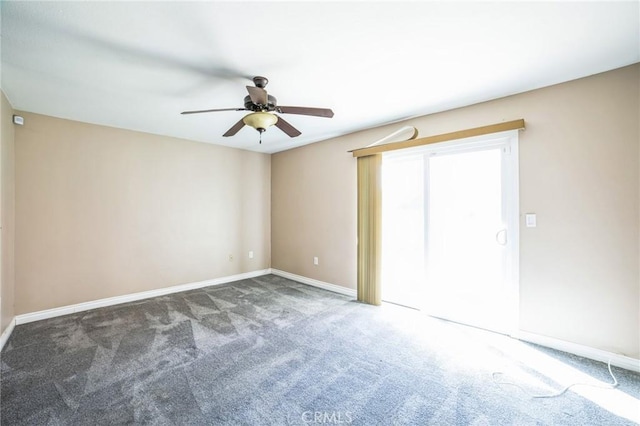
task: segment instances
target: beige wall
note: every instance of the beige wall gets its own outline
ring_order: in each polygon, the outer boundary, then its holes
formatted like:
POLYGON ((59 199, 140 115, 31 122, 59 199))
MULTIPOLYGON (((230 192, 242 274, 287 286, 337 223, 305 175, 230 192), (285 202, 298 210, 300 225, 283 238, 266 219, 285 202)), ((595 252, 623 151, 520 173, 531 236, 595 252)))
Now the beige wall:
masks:
POLYGON ((0 290, 1 304, 0 333, 2 333, 12 320, 14 316, 14 247, 15 225, 15 214, 14 191, 15 187, 14 162, 14 126, 12 122, 13 110, 4 93, 0 92, 0 203, 1 267, 0 290))
POLYGON ((16 314, 20 314, 109 297, 205 280, 268 268, 270 264, 270 156, 241 150, 65 120, 24 112, 25 125, 15 130, 16 160, 16 285, 15 304, 16 314), (248 259, 248 250, 254 250, 254 259, 248 259))
POLYGON ((351 288, 356 288, 356 163, 346 150, 363 147, 405 125, 415 125, 426 136, 521 118, 526 119, 527 129, 520 134, 520 211, 538 213, 538 228, 526 228, 521 225, 520 262, 520 326, 523 330, 638 358, 640 354, 639 208, 640 192, 639 177, 640 139, 638 119, 639 115, 640 64, 606 73, 522 94, 411 120, 334 139, 272 155, 272 268, 351 288), (318 266, 313 265, 312 256, 321 258, 318 266))
POLYGON ((355 289, 357 236, 356 231, 356 214, 357 200, 355 159, 346 152, 348 146, 357 146, 365 144, 361 136, 351 135, 344 138, 318 143, 272 155, 272 267, 280 270, 355 289), (313 262, 314 257, 320 258, 317 267, 313 262))

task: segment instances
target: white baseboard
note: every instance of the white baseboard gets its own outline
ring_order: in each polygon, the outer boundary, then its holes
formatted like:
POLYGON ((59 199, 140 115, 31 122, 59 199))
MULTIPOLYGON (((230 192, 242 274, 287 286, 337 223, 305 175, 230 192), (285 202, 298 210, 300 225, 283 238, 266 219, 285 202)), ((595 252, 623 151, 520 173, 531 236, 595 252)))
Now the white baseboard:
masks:
MULTIPOLYGON (((608 362, 615 366, 640 373, 640 360, 622 355, 554 338, 524 331, 519 331, 516 337, 521 340, 570 353, 587 358, 607 363, 608 362)), ((309 285, 353 297, 357 297, 355 290, 313 279, 283 271, 276 269, 271 269, 272 274, 286 278, 309 285)))
MULTIPOLYGON (((237 281, 269 274, 273 274, 305 284, 356 298, 357 294, 355 290, 275 269, 270 268, 198 282, 108 298, 25 314, 17 315, 9 324, 0 337, 0 351, 4 347, 16 325, 27 323, 102 307, 110 306, 185 291, 237 281)), ((622 355, 554 338, 524 331, 519 331, 517 339, 570 353, 597 361, 608 362, 615 366, 640 373, 640 360, 622 355)))
POLYGON ((8 326, 6 327, 4 331, 0 336, 0 351, 3 351, 2 350, 9 339, 14 328, 16 324, 15 316, 10 322, 8 326))
POLYGON ((524 331, 519 331, 517 338, 524 341, 555 349, 605 363, 610 362, 611 365, 640 373, 640 360, 619 354, 554 338, 524 331))
POLYGON ((356 298, 357 294, 356 290, 351 289, 341 286, 313 279, 298 275, 272 268, 271 271, 272 274, 296 281, 305 284, 349 296, 356 298))
POLYGON ((71 305, 30 313, 15 316, 15 324, 17 325, 84 311, 104 307, 170 294, 185 291, 223 284, 264 275, 271 273, 271 269, 265 269, 203 281, 174 286, 153 290, 135 293, 71 305))

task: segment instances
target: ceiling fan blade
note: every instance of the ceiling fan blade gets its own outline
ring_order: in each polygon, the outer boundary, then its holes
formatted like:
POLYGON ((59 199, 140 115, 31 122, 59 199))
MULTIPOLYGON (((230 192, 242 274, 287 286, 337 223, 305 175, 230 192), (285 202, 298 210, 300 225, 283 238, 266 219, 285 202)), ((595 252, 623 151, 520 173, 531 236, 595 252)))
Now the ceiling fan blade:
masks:
POLYGON ((295 128, 289 123, 280 117, 278 115, 278 119, 275 125, 275 126, 282 130, 285 133, 292 138, 301 135, 301 132, 295 128))
POLYGON ((225 108, 223 109, 212 109, 204 110, 184 111, 180 113, 183 115, 189 114, 206 113, 210 112, 227 111, 246 111, 246 109, 244 108, 225 108))
POLYGON ((323 108, 299 107, 293 106, 281 106, 277 107, 277 112, 283 113, 314 116, 331 118, 335 115, 331 109, 323 108))
POLYGON ((246 86, 249 93, 250 98, 254 104, 263 105, 268 105, 268 98, 266 90, 262 89, 262 88, 250 86, 246 86))
POLYGON ((224 134, 223 133, 223 137, 226 137, 233 136, 245 125, 243 119, 241 119, 224 134))

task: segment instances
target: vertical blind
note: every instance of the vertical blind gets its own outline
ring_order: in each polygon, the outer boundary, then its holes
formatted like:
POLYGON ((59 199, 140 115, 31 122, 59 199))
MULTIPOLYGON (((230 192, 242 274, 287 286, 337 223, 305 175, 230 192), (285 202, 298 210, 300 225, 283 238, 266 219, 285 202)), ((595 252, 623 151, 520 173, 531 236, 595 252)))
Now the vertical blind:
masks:
POLYGON ((358 301, 375 305, 381 305, 381 270, 381 219, 381 171, 382 157, 380 153, 374 155, 359 157, 357 161, 358 213, 358 251, 357 296, 358 301))

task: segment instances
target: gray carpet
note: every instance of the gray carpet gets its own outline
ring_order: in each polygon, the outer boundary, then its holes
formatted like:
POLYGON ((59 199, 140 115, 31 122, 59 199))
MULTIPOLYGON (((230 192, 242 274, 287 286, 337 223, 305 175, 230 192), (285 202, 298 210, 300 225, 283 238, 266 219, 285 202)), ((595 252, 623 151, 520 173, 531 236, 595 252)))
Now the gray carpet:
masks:
MULTIPOLYGON (((423 316, 412 310, 390 306, 378 308, 353 302, 350 298, 271 275, 17 326, 3 351, 1 362, 1 425, 92 425, 96 424, 211 425, 357 424, 362 425, 621 425, 633 422, 605 410, 572 390, 558 398, 541 400, 531 399, 522 389, 494 383, 491 373, 498 368, 533 394, 561 388, 568 383, 559 383, 506 353, 496 341, 512 339, 423 316), (526 377, 534 382, 519 382, 526 377)), ((610 381, 606 365, 535 346, 517 343, 594 376, 594 380, 610 381)), ((624 395, 640 398, 640 375, 614 367, 624 395)))

